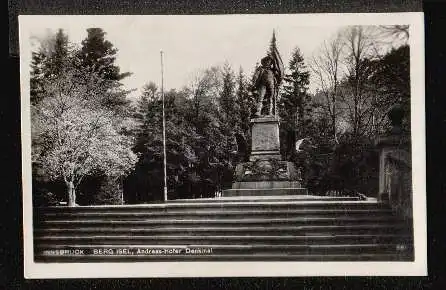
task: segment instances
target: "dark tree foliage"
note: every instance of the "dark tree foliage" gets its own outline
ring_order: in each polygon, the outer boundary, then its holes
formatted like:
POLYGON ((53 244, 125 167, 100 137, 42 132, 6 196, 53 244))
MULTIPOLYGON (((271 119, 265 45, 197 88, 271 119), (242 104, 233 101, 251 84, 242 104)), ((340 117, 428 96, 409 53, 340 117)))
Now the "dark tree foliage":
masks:
MULTIPOLYGON (((62 29, 58 29, 57 33, 45 40, 47 44, 46 46, 42 45, 37 50, 32 52, 30 79, 30 97, 31 105, 36 106, 45 96, 45 91, 44 86, 46 82, 57 77, 64 69, 66 64, 71 61, 71 57, 69 53, 68 42, 68 37, 62 29)), ((62 180, 57 180, 53 181, 48 178, 37 165, 33 164, 32 168, 33 172, 32 176, 34 205, 52 204, 63 198, 65 192, 64 188, 64 184, 62 180)))
MULTIPOLYGON (((123 89, 120 81, 131 73, 121 73, 119 67, 115 63, 117 50, 112 43, 105 39, 106 33, 100 28, 87 29, 87 36, 81 45, 81 49, 73 49, 64 31, 60 28, 55 35, 45 40, 37 51, 33 52, 31 66, 31 103, 36 106, 45 95, 43 84, 56 78, 67 71, 69 67, 73 66, 79 71, 88 72, 99 75, 103 80, 103 86, 106 91, 101 92, 101 105, 112 110, 116 115, 116 120, 130 116, 130 103, 127 97, 129 92, 123 89)), ((122 190, 117 180, 109 178, 99 171, 96 176, 88 178, 79 193, 79 202, 82 204, 101 203, 102 198, 104 203, 115 203, 122 197, 122 190)), ((35 190, 41 192, 47 192, 54 182, 48 181, 37 173, 41 172, 36 168, 35 180, 35 190)), ((129 135, 134 132, 128 132, 123 126, 123 134, 129 135)), ((74 76, 80 82, 87 81, 79 76, 74 76)))
POLYGON ((42 168, 33 164, 32 167, 32 188, 33 202, 33 206, 56 205, 59 201, 64 200, 66 192, 65 184, 62 179, 55 181, 50 180, 49 177, 44 174, 42 168))
POLYGON ((35 105, 42 99, 43 95, 43 84, 44 72, 45 68, 44 67, 44 63, 46 56, 41 50, 37 52, 32 52, 31 68, 30 87, 30 98, 31 104, 35 105))
POLYGON ((250 119, 255 109, 255 99, 249 93, 249 84, 242 69, 240 67, 237 79, 236 101, 239 109, 239 116, 238 116, 240 132, 236 133, 235 136, 237 144, 237 152, 238 156, 237 160, 240 162, 245 161, 249 158, 250 151, 251 135, 250 119))
MULTIPOLYGON (((135 151, 142 154, 134 171, 125 182, 126 202, 131 203, 141 203, 159 200, 163 198, 164 175, 163 170, 162 107, 162 101, 155 85, 151 83, 145 86, 144 91, 137 105, 135 117, 139 123, 136 134, 135 151)), ((184 105, 187 101, 183 93, 169 90, 165 95, 166 135, 166 154, 169 198, 189 197, 182 195, 181 188, 186 187, 191 170, 199 160, 195 153, 193 146, 198 136, 193 128, 185 119, 185 113, 187 109, 184 105)))
POLYGON ((103 102, 109 107, 115 109, 120 114, 126 114, 129 105, 129 101, 126 97, 129 92, 121 89, 122 84, 119 82, 123 79, 131 75, 129 72, 121 73, 119 66, 115 63, 118 50, 111 42, 106 39, 106 32, 99 28, 89 28, 87 31, 87 37, 82 41, 80 50, 77 55, 78 62, 80 66, 87 68, 99 74, 103 79, 108 81, 114 85, 114 94, 108 94, 109 98, 104 98, 103 102))
POLYGON ((87 31, 88 35, 82 42, 82 47, 79 56, 82 63, 82 66, 91 68, 100 74, 105 79, 118 81, 130 75, 130 73, 121 73, 119 67, 115 65, 116 55, 118 51, 111 42, 105 39, 106 32, 99 28, 89 28, 87 31))
POLYGON ((240 134, 242 129, 241 130, 240 105, 236 92, 236 82, 234 74, 230 66, 226 64, 223 69, 222 84, 222 89, 220 95, 219 102, 221 113, 221 117, 219 121, 220 125, 219 128, 223 138, 223 144, 220 144, 223 159, 231 168, 235 166, 236 159, 234 154, 237 152, 236 139, 236 134, 240 134), (230 157, 226 158, 224 152, 228 152, 230 157))
POLYGON ((283 87, 283 93, 280 99, 279 106, 280 117, 282 121, 280 130, 281 136, 281 145, 282 153, 285 159, 290 160, 295 157, 295 144, 297 139, 309 137, 306 129, 308 126, 311 119, 308 114, 311 110, 309 102, 310 101, 310 97, 308 93, 309 79, 310 74, 306 67, 303 57, 299 49, 296 47, 292 53, 289 65, 289 73, 286 75, 283 87))
MULTIPOLYGON (((301 157, 306 160, 313 160, 308 165, 309 171, 306 177, 308 189, 314 194, 353 195, 360 193, 370 196, 376 196, 378 189, 378 153, 373 143, 375 136, 385 132, 389 127, 387 113, 394 104, 400 102, 406 114, 404 129, 410 131, 410 71, 409 66, 410 60, 409 47, 405 45, 391 51, 377 59, 364 59, 359 63, 357 79, 342 79, 339 85, 342 93, 344 83, 347 87, 359 81, 365 91, 360 93, 372 93, 375 101, 364 108, 364 112, 373 112, 369 117, 375 117, 374 127, 363 120, 359 120, 355 130, 350 129, 339 136, 339 144, 332 144, 323 134, 326 130, 327 124, 326 116, 319 114, 313 115, 315 127, 321 134, 316 143, 317 147, 311 154, 304 153, 301 157), (365 126, 370 126, 367 131, 365 126), (358 135, 358 131, 364 132, 358 135)), ((315 104, 314 113, 318 112, 317 104, 315 104)), ((316 141, 317 136, 313 135, 316 141)))
MULTIPOLYGON (((111 42, 106 39, 106 32, 100 28, 88 28, 86 37, 81 43, 81 48, 77 55, 79 65, 99 74, 102 78, 110 83, 112 93, 108 94, 102 101, 108 107, 114 110, 117 114, 124 115, 129 115, 129 110, 130 102, 127 98, 128 91, 122 90, 120 81, 132 74, 128 72, 121 73, 119 66, 116 63, 116 57, 118 50, 111 42)), ((110 195, 110 188, 117 188, 119 185, 116 180, 110 179, 104 176, 98 176, 100 183, 97 195, 104 197, 110 195)), ((115 198, 121 197, 121 193, 118 189, 115 194, 115 198)), ((103 202, 109 202, 105 200, 103 202)), ((95 202, 100 202, 96 200, 95 202)))
POLYGON ((66 65, 68 54, 68 36, 64 33, 62 29, 59 29, 55 36, 54 51, 50 58, 48 58, 48 62, 47 67, 49 76, 57 75, 61 73, 66 65))
MULTIPOLYGON (((222 112, 222 124, 226 126, 225 130, 236 131, 240 130, 239 126, 240 124, 240 120, 234 117, 239 115, 239 105, 236 98, 235 91, 235 77, 230 66, 226 64, 223 70, 223 87, 220 96, 219 101, 222 112)), ((229 134, 229 132, 226 133, 229 134)))
MULTIPOLYGON (((210 69, 199 75, 191 86, 181 91, 170 91, 165 94, 166 140, 166 156, 169 199, 183 198, 212 197, 218 192, 231 186, 233 169, 237 162, 237 149, 235 135, 241 131, 240 117, 242 113, 239 106, 235 77, 230 67, 226 66, 221 75, 214 69, 210 69)), ((162 101, 154 83, 146 86, 135 110, 135 116, 139 124, 137 131, 135 150, 141 154, 139 162, 133 173, 125 182, 126 202, 131 203, 149 202, 163 199, 163 151, 162 128, 162 101)), ((242 88, 244 94, 246 89, 242 88)))
POLYGON ((250 126, 249 124, 253 108, 255 107, 255 100, 249 95, 248 90, 249 84, 248 84, 242 68, 240 68, 239 71, 236 82, 237 82, 236 97, 236 102, 238 103, 239 111, 239 118, 240 128, 241 132, 246 139, 250 134, 250 126))
POLYGON ((219 100, 221 114, 219 130, 214 133, 221 135, 221 139, 223 142, 219 144, 217 143, 212 147, 215 148, 214 159, 211 163, 213 167, 214 175, 218 180, 219 185, 218 186, 217 191, 224 187, 230 187, 232 179, 232 171, 243 154, 243 148, 237 142, 236 135, 241 134, 242 128, 240 116, 241 116, 241 109, 236 89, 236 78, 230 66, 226 64, 223 69, 222 82, 222 87, 219 100))
POLYGON ((68 62, 72 60, 69 54, 68 41, 68 37, 61 28, 59 29, 56 34, 47 40, 49 47, 39 47, 38 51, 32 52, 31 67, 30 88, 31 104, 36 105, 43 97, 43 83, 46 78, 46 80, 57 77, 64 69, 68 62))
POLYGON ((353 142, 354 138, 345 137, 341 139, 339 144, 326 153, 318 155, 319 161, 312 166, 318 166, 318 175, 313 175, 309 183, 309 189, 314 193, 332 195, 343 195, 354 196, 359 193, 369 196, 376 197, 378 190, 378 153, 372 144, 365 139, 360 142, 353 142))
POLYGON ((387 112, 394 104, 399 103, 401 104, 406 114, 406 118, 403 124, 405 126, 405 130, 410 131, 410 49, 408 45, 404 45, 391 51, 379 60, 374 61, 374 65, 375 69, 369 80, 375 84, 377 97, 376 108, 383 112, 387 112))

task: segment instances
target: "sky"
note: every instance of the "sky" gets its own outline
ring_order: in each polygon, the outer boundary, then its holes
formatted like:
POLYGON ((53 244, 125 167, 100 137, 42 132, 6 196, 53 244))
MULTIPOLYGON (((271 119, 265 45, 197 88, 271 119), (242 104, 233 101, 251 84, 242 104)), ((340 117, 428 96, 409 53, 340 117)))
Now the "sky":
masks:
MULTIPOLYGON (((131 76, 122 81, 127 89, 136 89, 132 97, 139 95, 141 88, 151 80, 160 86, 161 78, 160 50, 164 51, 164 87, 168 90, 174 88, 179 89, 188 84, 199 71, 214 65, 230 64, 236 72, 241 66, 246 74, 250 76, 256 64, 265 54, 269 46, 273 30, 275 30, 278 49, 286 66, 294 48, 298 46, 307 63, 319 49, 324 41, 334 37, 339 29, 346 25, 353 24, 352 18, 340 17, 311 17, 294 14, 288 15, 227 15, 173 16, 42 16, 36 19, 28 29, 32 50, 39 46, 38 40, 46 36, 49 30, 54 32, 59 28, 64 29, 71 42, 80 44, 87 34, 86 29, 90 27, 100 27, 107 33, 106 37, 118 50, 116 64, 120 66, 122 72, 132 72, 131 76)), ((310 92, 315 90, 316 82, 310 79, 310 92)))

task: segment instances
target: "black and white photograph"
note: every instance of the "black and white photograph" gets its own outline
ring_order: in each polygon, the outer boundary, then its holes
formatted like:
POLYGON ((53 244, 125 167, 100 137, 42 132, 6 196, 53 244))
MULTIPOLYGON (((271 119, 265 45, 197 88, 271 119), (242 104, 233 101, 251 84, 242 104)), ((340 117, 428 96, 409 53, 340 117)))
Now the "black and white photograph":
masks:
POLYGON ((176 277, 247 276, 418 276, 426 274, 426 219, 424 93, 424 13, 400 13, 334 14, 135 15, 23 15, 19 16, 21 89, 24 265, 26 278, 176 277))

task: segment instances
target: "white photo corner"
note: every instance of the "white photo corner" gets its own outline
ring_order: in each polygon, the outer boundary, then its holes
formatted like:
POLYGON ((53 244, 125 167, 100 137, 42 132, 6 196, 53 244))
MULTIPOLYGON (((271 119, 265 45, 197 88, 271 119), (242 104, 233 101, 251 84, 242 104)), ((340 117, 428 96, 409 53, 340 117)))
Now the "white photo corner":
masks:
POLYGON ((427 276, 424 99, 424 15, 412 13, 208 15, 110 15, 106 16, 50 15, 19 15, 21 84, 24 268, 26 278, 176 277, 317 276, 427 276))

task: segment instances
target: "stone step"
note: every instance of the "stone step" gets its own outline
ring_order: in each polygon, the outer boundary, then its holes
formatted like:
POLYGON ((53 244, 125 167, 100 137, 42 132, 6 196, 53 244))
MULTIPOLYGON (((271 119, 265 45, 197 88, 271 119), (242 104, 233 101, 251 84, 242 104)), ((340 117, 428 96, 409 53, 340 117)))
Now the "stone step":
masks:
POLYGON ((34 243, 36 261, 102 262, 115 261, 185 261, 264 260, 287 260, 316 261, 320 259, 352 261, 357 260, 396 260, 413 259, 412 234, 406 223, 398 219, 389 208, 373 200, 354 200, 350 198, 313 198, 301 197, 270 197, 266 198, 248 197, 190 200, 179 200, 161 204, 122 206, 54 207, 37 209, 34 216, 34 243), (216 248, 212 255, 125 255, 47 256, 44 251, 49 250, 74 248, 81 249, 92 249, 154 247, 183 247, 185 246, 216 248), (397 249, 403 245, 407 248, 403 252, 397 249))
POLYGON ((71 230, 58 231, 36 232, 34 237, 39 243, 45 241, 66 241, 64 242, 75 241, 96 242, 100 240, 104 242, 109 241, 124 241, 128 244, 150 241, 158 238, 163 241, 168 239, 173 240, 175 238, 188 236, 190 240, 209 239, 214 239, 226 236, 226 240, 237 239, 242 235, 247 242, 259 240, 271 240, 275 241, 281 238, 276 237, 284 236, 284 240, 291 242, 302 242, 317 241, 322 239, 313 236, 325 236, 332 235, 324 239, 348 239, 343 235, 349 235, 353 237, 363 235, 377 238, 395 233, 403 236, 410 236, 402 231, 395 230, 367 231, 365 230, 352 232, 344 231, 338 231, 334 233, 325 232, 321 230, 317 231, 297 231, 293 229, 288 230, 284 229, 265 233, 258 229, 247 232, 239 231, 232 231, 226 232, 208 229, 205 231, 197 231, 193 232, 183 231, 148 231, 146 230, 126 232, 122 231, 96 232, 92 231, 69 231, 71 230), (296 240, 290 237, 297 237, 296 240), (299 237, 306 237, 306 239, 300 238, 299 237))
POLYGON ((388 225, 395 225, 398 221, 394 218, 390 218, 386 216, 374 216, 352 217, 347 216, 339 217, 322 217, 324 216, 304 217, 268 217, 264 218, 224 219, 170 219, 146 219, 122 220, 116 217, 104 218, 78 219, 52 220, 44 220, 39 223, 39 228, 46 228, 50 227, 59 228, 75 228, 84 226, 99 227, 97 226, 108 227, 114 227, 121 226, 129 228, 140 227, 160 227, 172 225, 186 227, 221 226, 222 228, 233 227, 261 226, 268 228, 283 225, 305 226, 306 225, 352 225, 363 224, 388 225))
POLYGON ((287 233, 301 234, 322 232, 341 233, 381 233, 400 232, 406 230, 399 225, 391 224, 360 224, 358 225, 308 225, 302 226, 288 225, 268 227, 266 226, 240 226, 236 227, 230 226, 225 227, 221 226, 181 227, 177 226, 145 227, 91 227, 82 227, 66 228, 38 229, 35 230, 36 237, 42 233, 51 233, 50 237, 55 237, 55 233, 69 232, 78 235, 84 232, 87 236, 98 232, 98 237, 106 238, 113 235, 109 233, 123 232, 133 234, 130 236, 136 236, 137 233, 146 235, 163 234, 178 234, 182 233, 190 235, 211 234, 217 233, 229 235, 233 233, 243 233, 246 235, 251 235, 266 232, 269 234, 273 232, 286 234, 287 233))
POLYGON ((360 200, 359 197, 351 197, 345 196, 335 197, 325 196, 303 195, 287 195, 283 196, 277 195, 279 196, 242 196, 226 197, 206 198, 182 199, 170 200, 169 203, 192 203, 215 202, 242 201, 246 202, 263 201, 303 201, 356 201, 360 200))
POLYGON ((251 210, 315 210, 331 210, 335 209, 342 210, 348 210, 387 209, 387 207, 375 201, 319 201, 315 200, 311 201, 297 201, 245 201, 213 202, 170 203, 164 204, 137 205, 131 206, 85 206, 71 207, 55 206, 43 208, 37 208, 35 213, 39 214, 43 212, 47 213, 72 212, 78 213, 89 212, 116 212, 114 213, 123 212, 129 213, 132 212, 190 212, 198 210, 218 210, 222 211, 251 210))
POLYGON ((62 236, 55 234, 50 234, 46 232, 36 236, 36 248, 40 248, 51 247, 51 245, 62 246, 75 244, 84 245, 120 245, 124 244, 129 245, 145 245, 149 244, 160 245, 197 245, 222 244, 231 245, 235 244, 254 245, 268 245, 280 243, 295 244, 301 245, 304 244, 316 245, 346 243, 359 243, 382 242, 409 241, 412 236, 404 234, 396 234, 396 232, 375 234, 340 234, 322 233, 302 235, 274 234, 265 235, 265 233, 259 233, 251 235, 202 235, 198 236, 188 235, 152 235, 148 236, 134 235, 107 235, 107 239, 97 233, 82 236, 78 235, 68 235, 62 236))
POLYGON ((211 211, 207 210, 197 211, 187 213, 183 212, 102 212, 57 212, 41 213, 36 219, 36 223, 47 220, 70 220, 74 219, 79 220, 102 219, 137 220, 152 219, 150 220, 177 219, 195 219, 204 220, 217 218, 222 220, 227 219, 264 218, 284 218, 301 217, 314 218, 318 217, 333 218, 338 218, 347 217, 351 218, 378 217, 382 218, 386 217, 390 220, 395 218, 390 210, 379 209, 371 210, 344 210, 340 209, 328 210, 288 210, 263 209, 258 211, 254 210, 249 210, 211 211))
POLYGON ((196 209, 188 212, 175 210, 163 211, 139 210, 141 211, 99 211, 99 212, 87 210, 87 211, 82 210, 78 211, 56 211, 52 210, 48 211, 42 210, 36 213, 39 217, 52 218, 56 218, 73 216, 77 218, 82 217, 104 216, 105 217, 119 216, 120 218, 131 217, 142 217, 157 218, 161 217, 178 218, 186 216, 211 216, 216 217, 235 216, 242 215, 243 217, 247 216, 268 215, 266 216, 277 215, 332 215, 336 216, 343 215, 388 215, 392 214, 391 210, 387 208, 330 208, 326 209, 320 208, 278 208, 271 207, 265 208, 252 209, 254 208, 242 209, 238 208, 232 209, 221 208, 207 209, 196 209))

